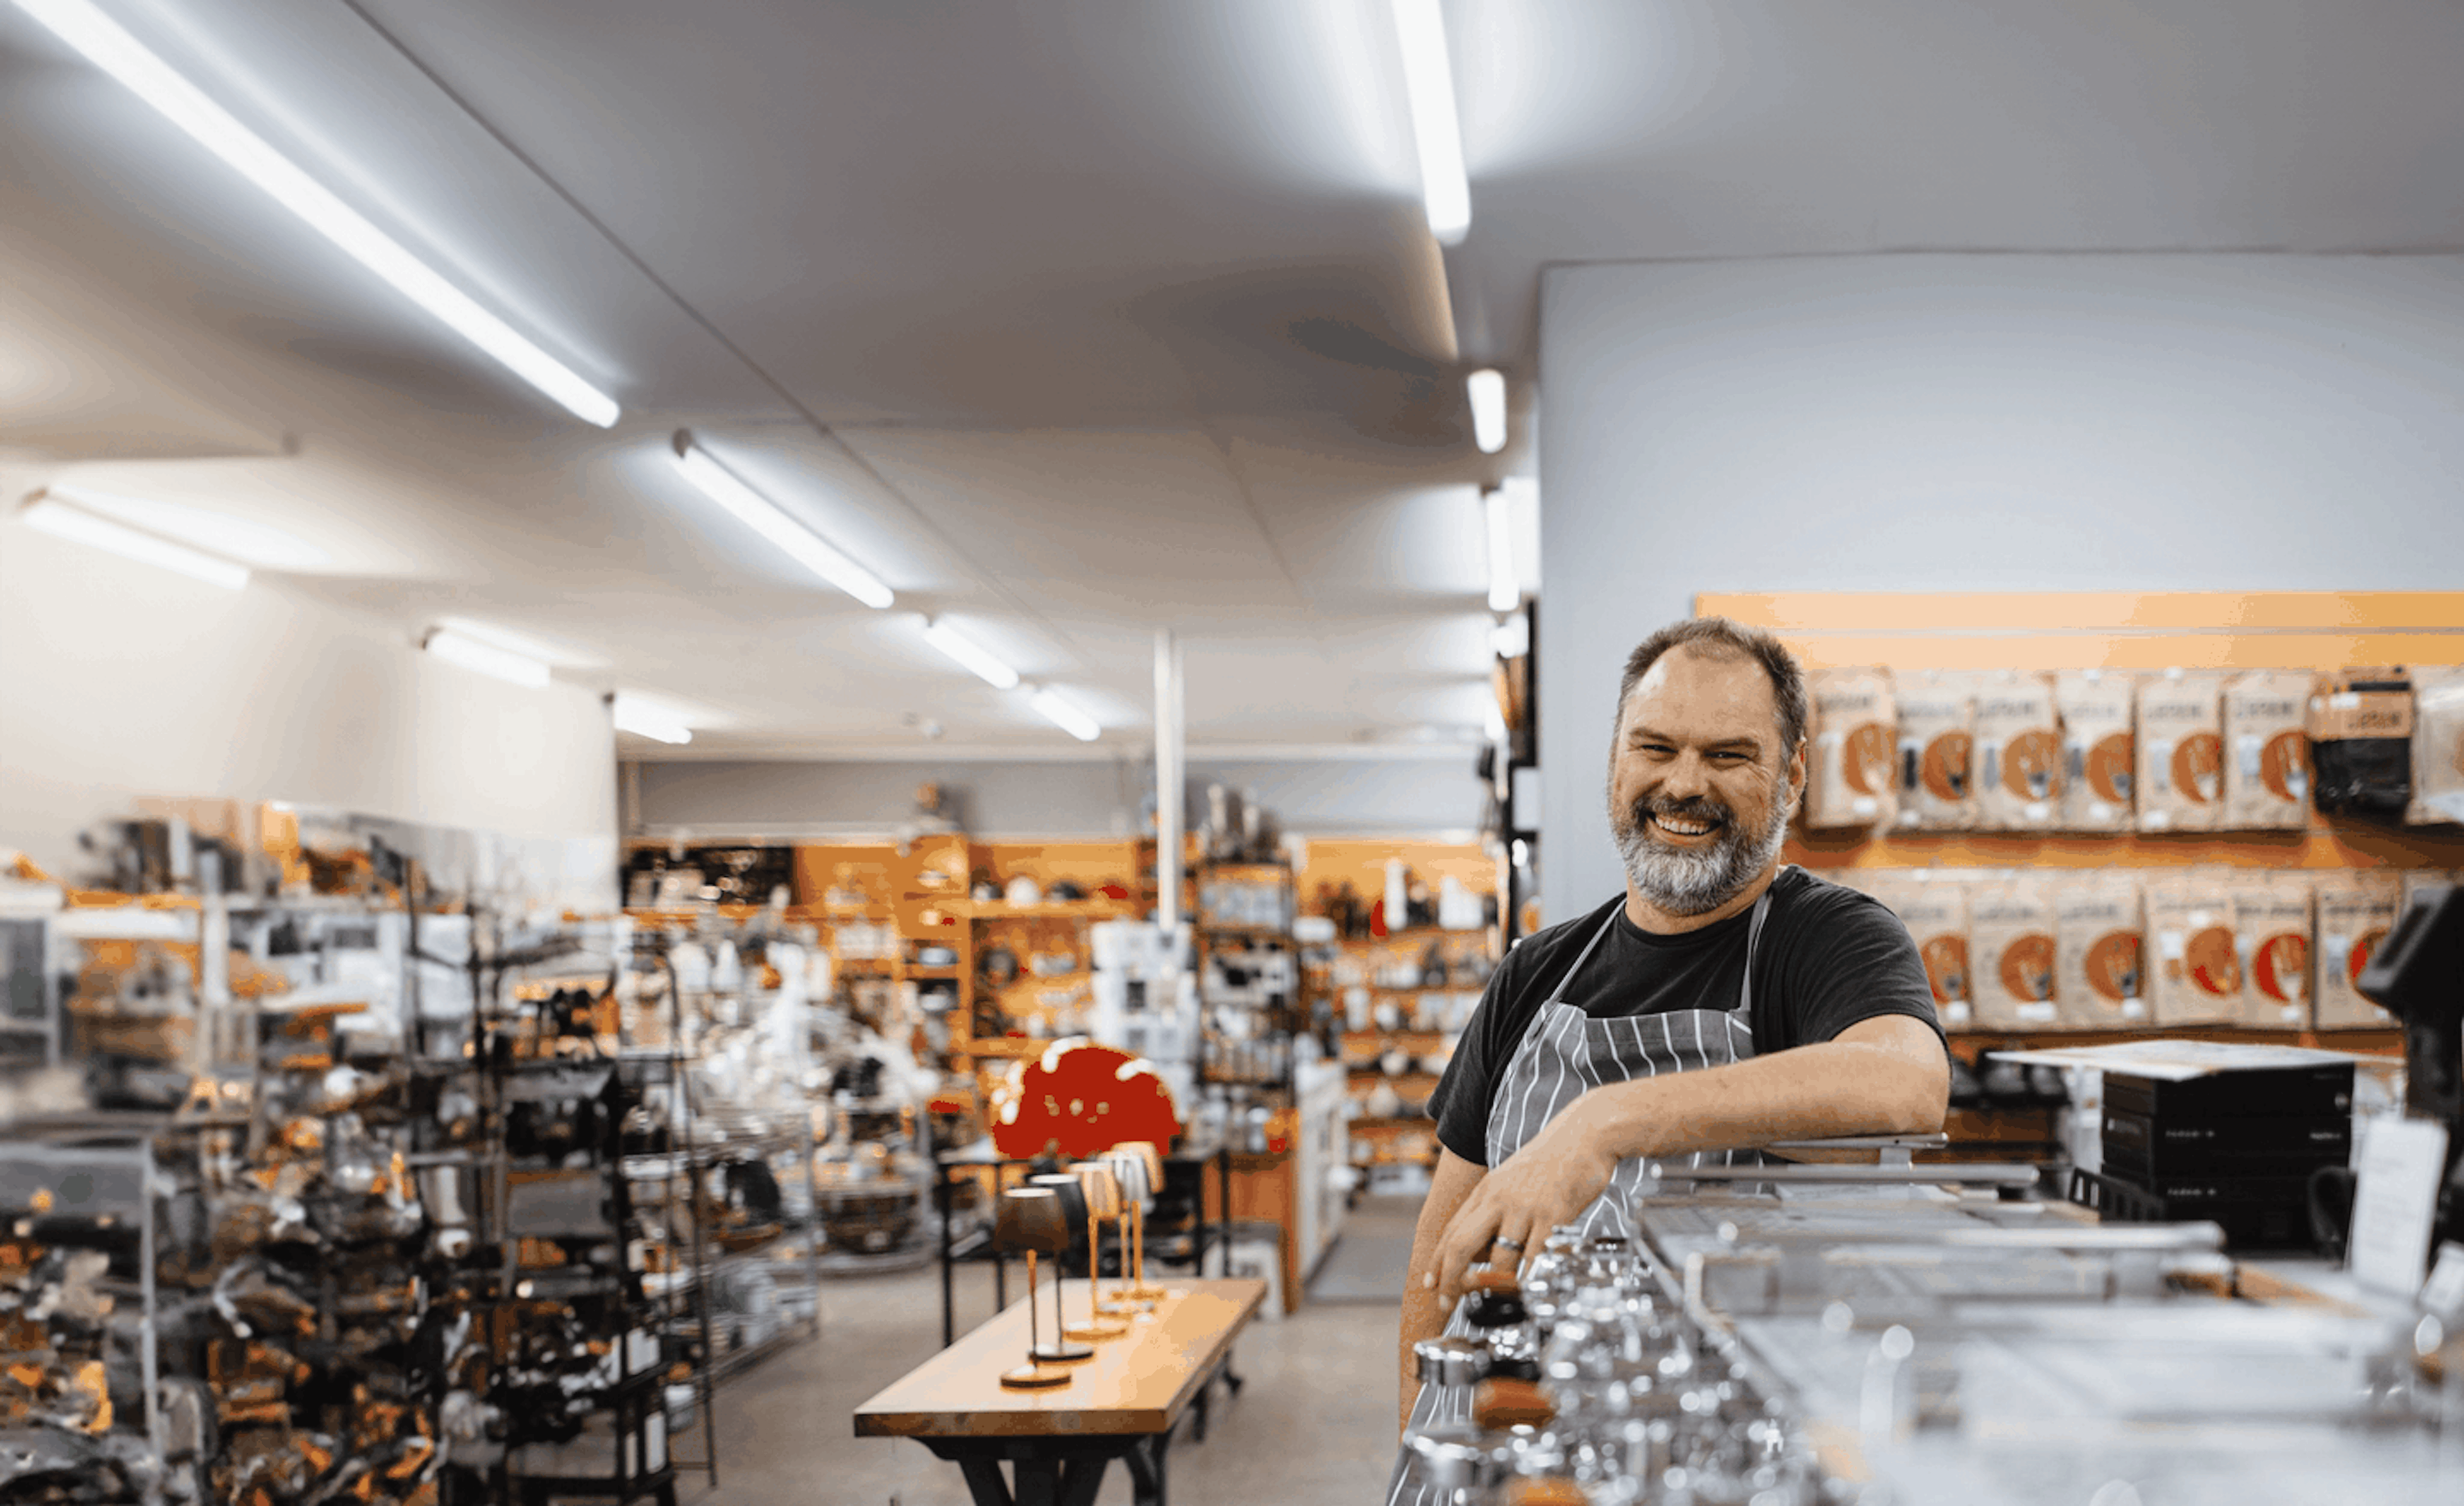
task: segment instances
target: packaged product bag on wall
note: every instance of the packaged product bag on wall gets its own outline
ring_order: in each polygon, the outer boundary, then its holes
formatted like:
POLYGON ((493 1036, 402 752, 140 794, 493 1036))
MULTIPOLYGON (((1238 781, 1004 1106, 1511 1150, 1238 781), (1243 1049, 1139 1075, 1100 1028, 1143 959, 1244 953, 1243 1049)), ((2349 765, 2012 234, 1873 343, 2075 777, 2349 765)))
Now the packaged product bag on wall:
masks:
POLYGON ((2059 825, 2070 831, 2125 831, 2133 826, 2136 756, 2134 739, 2135 677, 2127 673, 2089 670, 2061 672, 2055 678, 2055 697, 2063 737, 2064 764, 2059 825))
POLYGON ((1815 727, 1805 806, 1806 825, 1815 830, 1889 827, 1897 816, 1896 708, 1890 673, 1878 667, 1830 669, 1813 675, 1809 688, 1815 727))
POLYGON ((1973 754, 1980 826, 1992 830, 2049 830, 2058 825, 2064 778, 2062 746, 2050 677, 2040 674, 2008 672, 1988 676, 1978 687, 1973 735, 1973 754))
POLYGON ((2410 679, 2401 666, 2343 669, 2314 691, 2309 710, 2314 802, 2321 812, 2399 820, 2410 802, 2412 703, 2410 679))
POLYGON ((2316 923, 2314 1021, 2320 1030, 2392 1028, 2399 1022, 2357 989, 2358 978, 2395 922, 2403 892, 2397 875, 2379 871, 2346 872, 2321 880, 2315 892, 2316 923))
POLYGON ((2414 719, 2411 742, 2412 780, 2407 821, 2413 824, 2464 823, 2464 667, 2438 667, 2414 670, 2414 719))
POLYGON ((2285 873, 2233 884, 2233 928, 2244 978, 2244 1024, 2269 1029, 2308 1029, 2312 1018, 2310 970, 2312 929, 2312 883, 2306 874, 2285 873))
POLYGON ((1899 720, 1899 827, 1916 830, 1970 830, 1975 825, 1975 799, 1971 776, 1973 720, 1977 675, 1968 672, 1925 671, 1900 677, 1896 684, 1899 720))
POLYGON ((2151 1018, 2145 992, 2141 899, 2138 885, 2129 875, 2098 872, 2061 881, 2056 893, 2057 972, 2055 992, 2061 1028, 2079 1030, 2124 1030, 2145 1027, 2151 1018))
POLYGON ((2142 831, 2210 831, 2218 828, 2223 808, 2223 759, 2221 734, 2221 675, 2170 670, 2143 679, 2137 688, 2137 827, 2142 831))
POLYGON ((2233 928, 2233 908, 2224 875, 2170 875, 2147 883, 2145 901, 2153 1022, 2160 1028, 2239 1023, 2242 1017, 2243 979, 2233 928))
POLYGON ((2300 830, 2308 824, 2310 801, 2310 765, 2306 726, 2308 702, 2317 677, 2309 672, 2253 671, 2231 677, 2224 686, 2222 703, 2225 776, 2224 827, 2233 830, 2300 830))
POLYGON ((1977 1029, 2018 1031, 2048 1029, 2057 1024, 2056 912, 2049 890, 2037 879, 2020 876, 1980 885, 1969 897, 1969 950, 1974 1023, 1977 1029))
POLYGON ((1876 882, 1871 892, 1891 907, 1908 928, 1924 964, 1942 1025, 1950 1031, 1970 1028, 1973 1022, 1966 884, 1955 880, 1921 879, 1911 875, 1876 882))

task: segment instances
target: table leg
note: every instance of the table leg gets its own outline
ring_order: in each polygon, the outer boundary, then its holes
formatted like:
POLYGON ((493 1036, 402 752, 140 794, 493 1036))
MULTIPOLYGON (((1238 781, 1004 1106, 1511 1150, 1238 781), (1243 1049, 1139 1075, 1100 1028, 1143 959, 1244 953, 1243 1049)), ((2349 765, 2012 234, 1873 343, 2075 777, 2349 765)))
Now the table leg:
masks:
POLYGON ((954 1266, 950 1227, 953 1208, 953 1200, 948 1166, 936 1166, 935 1194, 939 1222, 939 1270, 941 1285, 943 1347, 947 1349, 954 1341, 954 1266))
POLYGON ((1166 1506, 1165 1462, 1171 1435, 1166 1433, 1133 1441, 1124 1452, 1124 1461, 1132 1478, 1134 1506, 1166 1506))
POLYGON ((997 1461, 991 1458, 962 1457, 957 1460, 976 1506, 1013 1506, 1013 1496, 997 1461))

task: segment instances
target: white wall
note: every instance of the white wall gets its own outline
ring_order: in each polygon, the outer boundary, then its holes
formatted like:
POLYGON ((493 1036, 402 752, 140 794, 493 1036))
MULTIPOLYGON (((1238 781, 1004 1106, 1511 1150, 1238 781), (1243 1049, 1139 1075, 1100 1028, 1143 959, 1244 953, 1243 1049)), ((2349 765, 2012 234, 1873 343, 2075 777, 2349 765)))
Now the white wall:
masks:
POLYGON ((1705 590, 2443 589, 2464 588, 2464 256, 1906 255, 1569 267, 1546 274, 1541 317, 1543 624, 1538 659, 1546 830, 1541 870, 1549 917, 1562 919, 1614 892, 1622 879, 1606 833, 1602 786, 1617 673, 1630 647, 1705 590))
MULTIPOLYGON (((639 801, 633 830, 651 834, 861 836, 890 832, 911 816, 915 786, 935 781, 956 798, 968 831, 983 838, 1110 837, 1144 831, 1144 805, 1155 785, 1152 762, 1141 752, 1124 761, 678 762, 636 764, 639 801)), ((1249 760, 1192 759, 1187 768, 1190 829, 1205 817, 1204 790, 1212 782, 1250 792, 1288 831, 1325 834, 1431 834, 1477 830, 1485 792, 1473 770, 1473 751, 1446 758, 1249 760)))
POLYGON ((528 692, 433 660, 397 633, 288 592, 264 577, 236 594, 39 534, 17 521, 0 519, 0 846, 21 848, 53 872, 76 872, 75 838, 92 821, 128 813, 135 796, 287 800, 429 825, 525 836, 603 839, 612 845, 616 828, 613 735, 597 696, 565 684, 528 692))

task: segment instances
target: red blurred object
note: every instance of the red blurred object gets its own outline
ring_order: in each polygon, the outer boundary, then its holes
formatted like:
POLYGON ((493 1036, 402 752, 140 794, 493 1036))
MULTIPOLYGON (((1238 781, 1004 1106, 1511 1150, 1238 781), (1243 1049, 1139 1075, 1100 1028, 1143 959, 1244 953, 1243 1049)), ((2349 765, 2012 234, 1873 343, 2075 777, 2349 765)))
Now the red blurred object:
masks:
POLYGON ((1389 935, 1390 931, 1385 913, 1385 908, 1382 898, 1373 902, 1370 913, 1370 933, 1373 938, 1383 938, 1389 935))
POLYGON ((991 1130, 996 1147, 1003 1157, 1027 1159, 1052 1151, 1070 1160, 1088 1159, 1125 1141, 1147 1141, 1165 1146, 1181 1131, 1171 1089, 1147 1062, 1116 1049, 1076 1041, 1059 1043, 1035 1061, 1023 1063, 1013 1092, 1001 1092, 991 1130))

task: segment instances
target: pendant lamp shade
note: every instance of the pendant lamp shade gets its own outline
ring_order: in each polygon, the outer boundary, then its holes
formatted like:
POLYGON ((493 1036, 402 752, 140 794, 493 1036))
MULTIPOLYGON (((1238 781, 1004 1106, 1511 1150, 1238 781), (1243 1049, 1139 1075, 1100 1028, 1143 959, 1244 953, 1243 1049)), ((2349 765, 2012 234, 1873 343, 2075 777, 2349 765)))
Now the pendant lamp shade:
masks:
POLYGON ((1027 1186, 1003 1191, 997 1206, 993 1243, 1001 1251, 1057 1254, 1070 1248, 1072 1227, 1060 1199, 1050 1187, 1027 1186))

